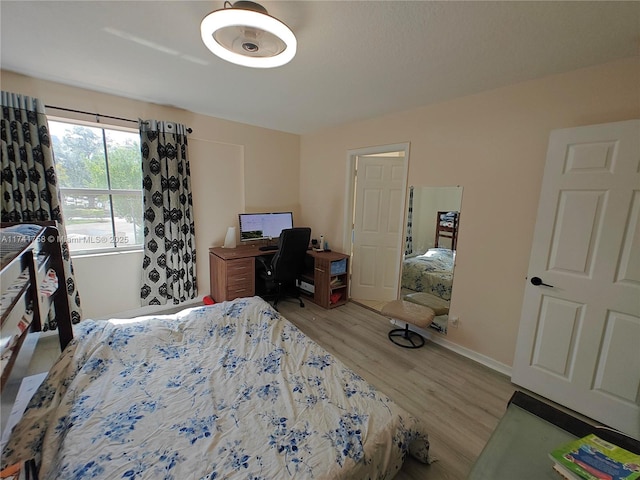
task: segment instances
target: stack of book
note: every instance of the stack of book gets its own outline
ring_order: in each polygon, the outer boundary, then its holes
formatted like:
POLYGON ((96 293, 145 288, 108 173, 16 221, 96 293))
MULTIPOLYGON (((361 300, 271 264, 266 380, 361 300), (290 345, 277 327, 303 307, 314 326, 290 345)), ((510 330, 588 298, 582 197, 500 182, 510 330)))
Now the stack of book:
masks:
POLYGON ((594 433, 580 439, 567 443, 552 451, 549 455, 554 462, 553 469, 563 478, 567 480, 629 480, 640 479, 640 456, 603 440, 594 433))

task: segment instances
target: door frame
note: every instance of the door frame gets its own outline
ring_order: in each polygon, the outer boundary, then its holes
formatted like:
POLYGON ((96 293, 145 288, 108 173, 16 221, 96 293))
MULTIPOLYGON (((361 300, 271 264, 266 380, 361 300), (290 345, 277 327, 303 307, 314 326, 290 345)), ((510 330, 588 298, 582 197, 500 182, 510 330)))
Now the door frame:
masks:
MULTIPOLYGON (((403 195, 404 201, 402 205, 401 217, 406 219, 406 209, 408 177, 408 172, 410 149, 410 142, 376 146, 347 150, 347 156, 346 167, 347 169, 345 191, 343 249, 350 257, 350 276, 353 269, 353 235, 354 219, 355 197, 355 185, 357 160, 359 156, 381 154, 404 151, 403 164, 403 195)), ((399 241, 398 258, 396 264, 396 289, 399 290, 399 280, 402 255, 405 251, 402 247, 402 240, 406 234, 406 220, 402 228, 402 233, 399 241)))

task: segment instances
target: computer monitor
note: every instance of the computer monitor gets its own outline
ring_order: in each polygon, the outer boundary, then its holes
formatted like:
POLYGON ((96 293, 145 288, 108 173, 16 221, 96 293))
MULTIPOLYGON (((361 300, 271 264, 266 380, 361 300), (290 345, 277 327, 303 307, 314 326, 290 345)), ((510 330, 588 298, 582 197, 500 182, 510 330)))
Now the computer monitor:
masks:
POLYGON ((278 212, 276 213, 249 213, 239 214, 240 238, 241 241, 248 241, 278 238, 283 229, 293 228, 293 217, 292 212, 278 212))

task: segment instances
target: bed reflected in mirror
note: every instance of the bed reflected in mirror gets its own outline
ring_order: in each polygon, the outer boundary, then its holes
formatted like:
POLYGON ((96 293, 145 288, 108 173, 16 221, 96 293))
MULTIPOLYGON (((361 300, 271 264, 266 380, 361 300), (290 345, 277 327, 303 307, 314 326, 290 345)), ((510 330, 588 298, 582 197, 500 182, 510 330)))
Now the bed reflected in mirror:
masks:
POLYGON ((432 308, 437 316, 430 327, 443 334, 447 332, 449 308, 453 286, 455 258, 461 214, 462 187, 427 187, 411 186, 409 192, 407 219, 407 234, 405 250, 401 272, 401 287, 400 298, 432 308))

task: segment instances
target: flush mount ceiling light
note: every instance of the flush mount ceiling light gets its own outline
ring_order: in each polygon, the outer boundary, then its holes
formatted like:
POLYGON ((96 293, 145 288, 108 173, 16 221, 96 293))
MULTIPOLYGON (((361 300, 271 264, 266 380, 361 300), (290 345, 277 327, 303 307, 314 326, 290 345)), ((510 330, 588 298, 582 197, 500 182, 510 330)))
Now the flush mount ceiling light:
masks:
POLYGON ((271 68, 286 64, 296 55, 297 41, 292 31, 282 22, 268 14, 266 9, 257 3, 242 0, 232 4, 228 1, 224 3, 225 8, 210 13, 201 22, 201 38, 209 50, 221 58, 233 63, 245 66, 259 68, 271 68))

